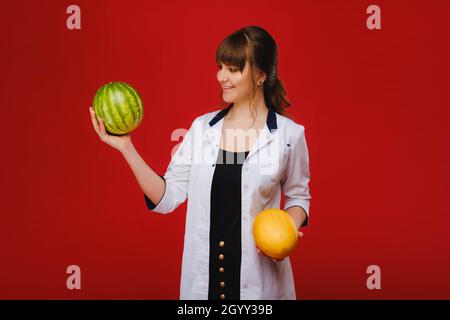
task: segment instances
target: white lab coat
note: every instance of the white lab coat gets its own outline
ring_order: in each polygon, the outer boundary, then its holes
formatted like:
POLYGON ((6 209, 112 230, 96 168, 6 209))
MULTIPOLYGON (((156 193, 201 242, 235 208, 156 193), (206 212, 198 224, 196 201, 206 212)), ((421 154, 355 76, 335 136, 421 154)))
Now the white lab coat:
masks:
MULTIPOLYGON (((268 258, 257 253, 252 227, 255 216, 264 209, 280 207, 281 191, 285 196, 285 209, 294 206, 301 206, 306 212, 308 217, 304 224, 308 225, 310 196, 308 183, 310 179, 308 153, 304 127, 285 117, 269 109, 266 125, 257 138, 242 166, 242 218, 241 222, 242 242, 240 299, 244 300, 277 299, 296 299, 294 280, 289 256, 280 262, 275 262, 268 258)), ((164 195, 156 205, 144 194, 145 200, 149 209, 163 214, 172 212, 188 198, 181 280, 180 300, 208 299, 209 264, 210 200, 212 180, 219 149, 224 116, 232 106, 196 117, 172 158, 164 177, 166 184, 164 195)))

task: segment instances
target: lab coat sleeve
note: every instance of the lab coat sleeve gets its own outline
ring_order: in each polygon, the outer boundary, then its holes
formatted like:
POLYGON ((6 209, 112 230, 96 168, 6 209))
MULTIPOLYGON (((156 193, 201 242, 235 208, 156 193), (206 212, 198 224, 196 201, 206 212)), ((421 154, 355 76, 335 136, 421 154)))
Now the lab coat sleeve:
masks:
POLYGON ((309 170, 309 160, 308 151, 305 134, 305 128, 301 125, 297 125, 296 132, 289 146, 290 149, 284 177, 281 183, 282 190, 285 196, 285 201, 284 210, 294 206, 298 206, 304 209, 307 215, 306 219, 302 226, 307 226, 309 221, 309 207, 311 196, 309 190, 310 171, 309 170))
POLYGON ((159 175, 165 180, 165 190, 163 196, 157 204, 153 203, 144 193, 145 202, 148 209, 158 213, 164 214, 173 212, 176 208, 186 200, 188 192, 188 186, 190 177, 190 173, 192 161, 193 147, 193 131, 195 120, 191 128, 186 133, 176 152, 174 153, 164 176, 159 175))

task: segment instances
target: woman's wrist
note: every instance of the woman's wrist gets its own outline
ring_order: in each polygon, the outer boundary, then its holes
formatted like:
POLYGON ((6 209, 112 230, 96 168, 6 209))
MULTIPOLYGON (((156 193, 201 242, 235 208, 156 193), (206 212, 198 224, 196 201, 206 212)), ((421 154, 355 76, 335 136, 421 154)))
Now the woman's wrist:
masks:
POLYGON ((296 228, 298 231, 303 224, 307 217, 305 212, 304 209, 298 206, 293 206, 285 210, 287 211, 293 220, 296 226, 296 228))
POLYGON ((125 158, 129 156, 131 154, 136 151, 134 146, 131 140, 125 144, 121 149, 120 151, 125 158))

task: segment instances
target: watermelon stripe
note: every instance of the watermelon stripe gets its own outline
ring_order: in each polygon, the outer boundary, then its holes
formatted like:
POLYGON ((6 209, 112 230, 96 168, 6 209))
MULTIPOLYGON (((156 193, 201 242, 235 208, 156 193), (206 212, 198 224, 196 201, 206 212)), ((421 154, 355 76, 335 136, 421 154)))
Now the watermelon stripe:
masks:
POLYGON ((123 87, 120 82, 115 82, 117 91, 121 93, 123 95, 124 101, 125 103, 121 105, 120 111, 124 118, 127 125, 127 130, 130 131, 134 130, 136 127, 135 114, 134 114, 132 106, 135 104, 134 101, 129 99, 129 95, 127 86, 123 87))
POLYGON ((136 125, 137 125, 141 122, 142 116, 142 111, 141 113, 142 107, 142 105, 140 97, 137 94, 136 96, 136 92, 129 84, 122 82, 120 83, 127 87, 127 93, 129 93, 133 98, 135 102, 132 106, 132 110, 136 113, 137 113, 137 116, 135 117, 136 121, 136 125))
POLYGON ((135 108, 132 110, 136 113, 135 114, 137 113, 136 119, 139 119, 140 121, 141 115, 140 109, 142 108, 141 99, 135 94, 136 92, 129 84, 122 82, 119 83, 121 84, 127 88, 127 93, 132 97, 135 102, 133 105, 135 108))
POLYGON ((94 109, 96 112, 97 116, 103 118, 103 114, 102 109, 103 99, 101 99, 105 86, 102 86, 98 91, 95 97, 94 101, 95 105, 94 104, 94 109))
POLYGON ((118 82, 117 85, 124 90, 122 90, 126 96, 129 107, 126 111, 131 113, 133 120, 132 118, 132 123, 135 124, 136 122, 136 115, 132 107, 134 105, 137 103, 130 94, 129 86, 128 86, 121 82, 118 82))
POLYGON ((138 92, 132 88, 133 93, 136 95, 136 98, 138 102, 138 105, 136 107, 139 114, 139 118, 141 122, 142 119, 144 114, 143 113, 144 111, 142 99, 138 92))
POLYGON ((136 122, 136 116, 134 109, 133 111, 133 106, 137 103, 133 100, 135 99, 130 95, 129 91, 124 91, 124 93, 126 97, 126 99, 129 105, 129 107, 127 110, 131 116, 132 119, 131 120, 134 125, 136 122))
POLYGON ((99 117, 103 119, 105 124, 107 115, 105 114, 106 100, 104 99, 105 93, 107 87, 105 84, 101 89, 99 93, 99 104, 98 109, 99 117))
POLYGON ((112 133, 115 133, 113 129, 112 131, 110 127, 107 123, 107 120, 108 116, 106 103, 107 99, 105 99, 106 93, 107 85, 103 85, 97 92, 97 93, 94 100, 95 100, 95 104, 94 109, 96 113, 99 118, 102 118, 107 130, 112 133))
POLYGON ((110 88, 111 84, 108 84, 105 88, 103 98, 103 100, 111 103, 105 103, 103 109, 105 114, 106 120, 105 124, 108 128, 108 132, 109 131, 114 134, 118 134, 121 132, 117 129, 118 125, 116 121, 116 117, 114 117, 114 97, 111 97, 110 92, 110 88))
POLYGON ((122 132, 123 131, 121 130, 126 131, 127 125, 124 118, 122 112, 121 114, 120 105, 121 105, 120 101, 116 101, 118 100, 118 96, 120 96, 120 91, 117 91, 115 87, 116 87, 114 83, 108 87, 108 92, 110 100, 112 103, 110 110, 113 116, 114 116, 114 120, 118 120, 114 123, 118 126, 118 131, 122 132))
POLYGON ((102 87, 99 93, 99 115, 105 122, 106 118, 106 115, 104 110, 106 106, 105 107, 106 101, 105 99, 104 99, 106 87, 106 85, 102 87))
POLYGON ((124 100, 124 103, 122 103, 119 109, 119 111, 122 115, 125 120, 125 122, 127 125, 127 130, 133 130, 136 128, 134 116, 134 112, 132 110, 132 106, 134 105, 134 101, 129 99, 128 89, 125 87, 124 89, 119 83, 115 83, 117 92, 121 94, 124 100))
POLYGON ((143 114, 142 113, 143 109, 141 101, 143 101, 142 100, 137 92, 130 86, 128 86, 130 93, 131 94, 132 94, 136 102, 136 110, 138 113, 138 115, 139 123, 142 119, 143 114))

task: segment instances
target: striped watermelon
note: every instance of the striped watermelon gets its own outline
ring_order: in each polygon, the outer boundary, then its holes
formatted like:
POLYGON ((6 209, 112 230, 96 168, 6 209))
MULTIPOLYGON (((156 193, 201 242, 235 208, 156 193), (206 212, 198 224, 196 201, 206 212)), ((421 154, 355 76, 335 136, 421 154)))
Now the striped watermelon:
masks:
POLYGON ((143 116, 143 106, 142 101, 137 91, 128 84, 123 82, 111 82, 99 88, 95 95, 93 104, 94 110, 97 116, 103 119, 107 132, 113 135, 123 135, 129 133, 138 127, 142 120, 143 116))

